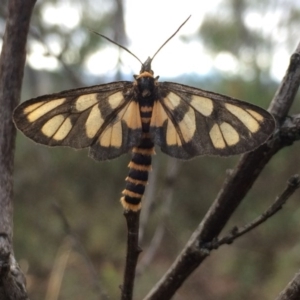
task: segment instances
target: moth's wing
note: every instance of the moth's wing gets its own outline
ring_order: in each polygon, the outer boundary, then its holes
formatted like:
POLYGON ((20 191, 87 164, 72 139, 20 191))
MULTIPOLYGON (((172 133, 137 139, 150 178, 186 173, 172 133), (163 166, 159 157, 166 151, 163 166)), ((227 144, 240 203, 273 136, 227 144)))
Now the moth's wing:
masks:
POLYGON ((60 93, 42 96, 25 102, 20 105, 15 109, 13 118, 16 125, 25 135, 36 142, 50 146, 67 146, 78 149, 82 148, 91 147, 90 154, 95 159, 100 160, 111 159, 120 155, 126 152, 138 143, 141 137, 141 124, 138 107, 132 96, 132 89, 133 87, 131 82, 115 82, 107 84, 96 86, 65 91, 60 93))
POLYGON ((261 108, 251 104, 225 96, 179 84, 168 82, 159 83, 158 90, 158 98, 154 105, 150 129, 152 135, 155 143, 161 147, 162 151, 172 156, 183 159, 189 159, 198 155, 215 155, 226 156, 238 154, 250 151, 254 149, 266 141, 274 131, 275 126, 275 122, 273 118, 268 112, 261 108))

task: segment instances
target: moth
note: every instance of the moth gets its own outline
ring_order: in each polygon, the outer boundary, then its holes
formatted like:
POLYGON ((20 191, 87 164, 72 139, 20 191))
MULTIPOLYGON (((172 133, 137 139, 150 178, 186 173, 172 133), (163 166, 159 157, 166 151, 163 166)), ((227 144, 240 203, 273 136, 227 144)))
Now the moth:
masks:
POLYGON ((153 57, 148 59, 143 63, 132 53, 127 49, 104 36, 103 37, 121 47, 137 58, 142 64, 139 75, 134 75, 134 82, 122 81, 64 91, 57 93, 38 97, 24 102, 15 109, 13 117, 16 126, 28 137, 36 142, 50 146, 67 146, 78 149, 89 147, 89 156, 100 161, 113 159, 132 150, 132 156, 129 166, 129 174, 126 180, 126 186, 121 201, 125 210, 139 211, 141 207, 141 201, 148 179, 148 174, 151 168, 151 161, 155 144, 166 154, 181 159, 189 159, 201 155, 212 155, 227 156, 244 153, 253 150, 266 141, 274 131, 275 123, 272 115, 260 107, 226 96, 181 84, 170 82, 159 82, 151 68, 151 64, 155 56, 160 50, 180 29, 187 22, 188 18, 177 30, 158 50, 153 57))

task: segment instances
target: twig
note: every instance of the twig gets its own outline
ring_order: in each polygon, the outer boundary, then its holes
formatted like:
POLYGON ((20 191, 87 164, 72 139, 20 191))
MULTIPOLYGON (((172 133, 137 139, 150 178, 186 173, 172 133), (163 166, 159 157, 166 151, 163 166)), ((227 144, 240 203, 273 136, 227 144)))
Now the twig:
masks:
POLYGON ((133 296, 133 292, 135 275, 136 268, 138 257, 141 251, 140 247, 138 246, 139 228, 139 219, 140 211, 136 212, 130 210, 123 212, 126 219, 128 232, 127 239, 127 247, 126 262, 124 274, 123 284, 121 288, 122 291, 121 296, 121 300, 131 300, 133 296))
MULTIPOLYGON (((217 197, 201 223, 194 232, 183 250, 170 268, 144 299, 150 300, 157 299, 162 299, 166 300, 171 298, 186 279, 203 261, 209 255, 209 251, 198 247, 201 244, 210 242, 216 238, 224 227, 231 216, 251 187, 262 170, 274 154, 287 144, 281 142, 278 132, 271 140, 258 148, 254 151, 243 155, 238 164, 230 176, 225 182, 217 197), (237 189, 240 192, 236 193, 237 189)), ((291 58, 287 73, 273 99, 270 108, 270 112, 274 114, 280 125, 282 123, 292 104, 300 83, 300 48, 299 46, 291 58)))
POLYGON ((281 124, 287 115, 291 106, 292 106, 294 99, 299 87, 300 79, 300 67, 299 69, 300 61, 300 41, 295 51, 292 55, 290 59, 290 63, 286 73, 272 101, 270 105, 269 110, 275 117, 281 124))
POLYGON ((222 244, 231 244, 234 240, 252 230, 267 220, 280 210, 285 203, 300 186, 299 174, 294 175, 288 180, 286 189, 282 193, 268 209, 262 214, 254 220, 246 225, 240 228, 234 227, 228 235, 224 237, 219 239, 215 239, 215 240, 209 243, 203 245, 201 246, 210 250, 219 248, 222 244))
POLYGON ((57 55, 52 51, 51 50, 45 41, 45 40, 44 36, 40 34, 41 33, 31 29, 29 32, 32 36, 40 42, 45 47, 46 51, 45 56, 50 56, 58 60, 67 73, 67 78, 70 79, 75 86, 82 86, 84 85, 82 80, 81 79, 68 64, 66 64, 64 60, 62 55, 67 47, 67 45, 65 42, 64 46, 59 55, 57 55))
POLYGON ((99 299, 105 300, 109 298, 107 295, 103 290, 102 286, 99 282, 99 277, 94 266, 92 262, 81 243, 79 238, 75 232, 72 229, 63 211, 60 206, 56 203, 55 204, 54 202, 53 207, 55 211, 60 218, 63 224, 65 232, 69 235, 72 240, 73 248, 82 256, 89 271, 93 280, 93 285, 96 291, 99 296, 99 299))

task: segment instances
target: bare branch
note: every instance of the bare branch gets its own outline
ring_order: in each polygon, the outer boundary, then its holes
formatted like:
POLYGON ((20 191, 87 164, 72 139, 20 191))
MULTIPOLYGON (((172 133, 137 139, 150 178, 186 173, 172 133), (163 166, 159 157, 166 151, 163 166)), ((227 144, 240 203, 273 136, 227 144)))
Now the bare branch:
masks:
POLYGON ((23 275, 14 258, 12 246, 12 222, 13 170, 14 154, 16 130, 12 122, 12 113, 20 99, 20 94, 26 55, 26 42, 29 25, 32 12, 36 0, 30 0, 26 1, 18 0, 10 0, 8 3, 8 15, 0 60, 0 159, 0 251, 0 264, 3 271, 0 275, 0 299, 28 299, 27 293, 25 287, 25 281, 23 275))
POLYGON ((219 239, 214 239, 216 240, 201 246, 207 248, 210 250, 219 248, 222 244, 230 244, 236 239, 252 230, 267 220, 280 210, 285 203, 300 186, 299 175, 294 175, 288 180, 286 189, 282 193, 268 209, 262 214, 254 220, 248 224, 240 228, 234 227, 228 235, 224 237, 219 239))

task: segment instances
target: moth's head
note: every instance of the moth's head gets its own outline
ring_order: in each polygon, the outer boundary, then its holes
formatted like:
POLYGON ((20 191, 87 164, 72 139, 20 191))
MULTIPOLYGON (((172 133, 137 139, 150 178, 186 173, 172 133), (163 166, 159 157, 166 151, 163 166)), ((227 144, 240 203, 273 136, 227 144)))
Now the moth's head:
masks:
POLYGON ((140 73, 141 74, 145 72, 147 72, 153 75, 154 73, 151 68, 152 58, 148 57, 146 61, 143 63, 141 68, 140 73))
POLYGON ((154 78, 154 73, 151 67, 152 58, 148 57, 146 61, 142 65, 139 75, 134 75, 134 77, 139 83, 141 80, 145 81, 149 80, 153 82, 158 80, 159 76, 158 76, 154 78))
POLYGON ((134 75, 134 78, 137 80, 141 78, 148 77, 153 79, 154 72, 153 71, 151 68, 151 64, 152 60, 149 56, 146 61, 142 65, 139 75, 134 75))

